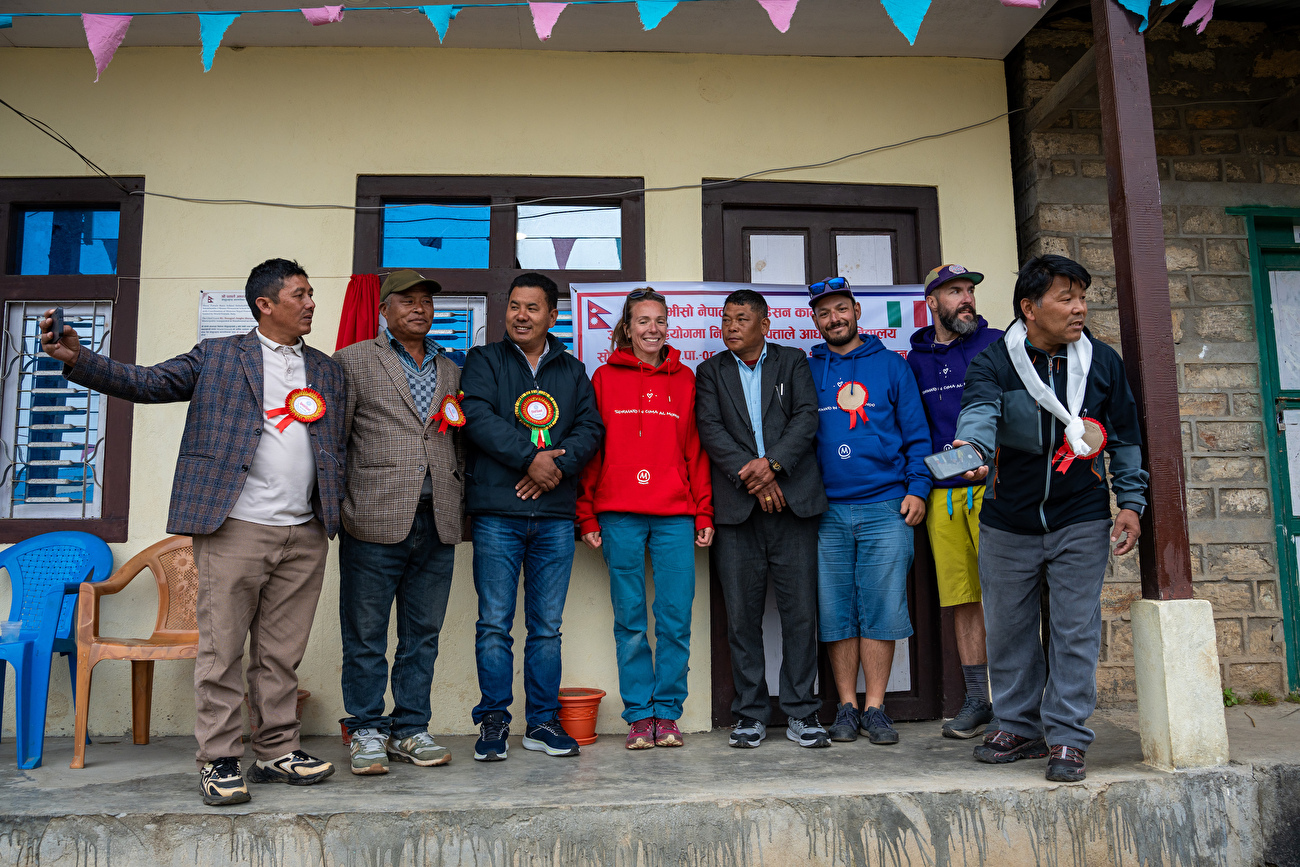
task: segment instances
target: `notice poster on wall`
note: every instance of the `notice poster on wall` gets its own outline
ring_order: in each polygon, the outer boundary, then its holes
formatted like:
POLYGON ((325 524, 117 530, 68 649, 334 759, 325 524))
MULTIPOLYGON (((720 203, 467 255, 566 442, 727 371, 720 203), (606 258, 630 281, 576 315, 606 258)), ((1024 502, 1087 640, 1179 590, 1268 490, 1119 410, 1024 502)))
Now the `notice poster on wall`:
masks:
POLYGON ((211 338, 245 334, 255 327, 256 321, 252 315, 243 290, 233 291, 201 290, 199 300, 198 330, 197 337, 198 342, 211 338))

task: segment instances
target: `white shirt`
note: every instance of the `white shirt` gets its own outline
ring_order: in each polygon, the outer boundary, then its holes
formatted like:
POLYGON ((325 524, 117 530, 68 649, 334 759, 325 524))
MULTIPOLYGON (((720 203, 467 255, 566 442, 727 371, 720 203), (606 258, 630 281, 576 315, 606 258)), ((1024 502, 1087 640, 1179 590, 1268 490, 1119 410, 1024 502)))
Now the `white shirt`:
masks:
MULTIPOLYGON (((305 523, 313 518, 311 497, 316 481, 316 463, 307 425, 294 419, 282 432, 276 427, 286 416, 267 417, 264 413, 260 441, 248 471, 243 489, 228 517, 270 526, 290 526, 305 523)), ((307 386, 302 339, 293 346, 283 346, 267 338, 257 329, 255 333, 262 346, 264 411, 283 407, 289 391, 307 386)), ((327 406, 326 412, 341 412, 343 408, 327 406)))
POLYGON ((542 352, 539 356, 536 364, 530 361, 527 355, 519 344, 513 343, 524 358, 532 373, 535 377, 542 361, 548 353, 549 349, 549 340, 544 343, 542 352))

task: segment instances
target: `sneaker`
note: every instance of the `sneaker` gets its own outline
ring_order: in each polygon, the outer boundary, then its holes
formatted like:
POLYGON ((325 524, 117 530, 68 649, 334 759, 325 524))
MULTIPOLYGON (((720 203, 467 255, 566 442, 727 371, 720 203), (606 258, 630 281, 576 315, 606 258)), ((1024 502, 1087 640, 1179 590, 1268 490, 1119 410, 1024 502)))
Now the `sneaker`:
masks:
POLYGON ((509 722, 506 721, 504 712, 496 711, 484 715, 480 724, 480 736, 476 742, 474 757, 475 761, 503 761, 507 759, 507 740, 509 733, 509 722))
POLYGON ((855 706, 849 703, 837 705, 837 714, 834 722, 829 728, 830 740, 837 742, 854 742, 858 737, 859 719, 860 715, 855 706))
POLYGON ((395 742, 390 739, 387 746, 387 752, 393 759, 410 763, 422 767, 439 766, 451 761, 451 753, 444 747, 437 744, 432 736, 426 731, 421 731, 395 742))
POLYGON ((374 728, 364 727, 356 729, 351 732, 350 748, 351 772, 356 775, 378 775, 388 773, 389 767, 386 749, 389 738, 383 732, 374 728))
POLYGON ((1044 739, 1023 737, 1003 730, 996 730, 986 734, 982 744, 974 748, 973 754, 978 761, 996 764, 1013 762, 1022 759, 1044 758, 1048 752, 1044 739))
POLYGON ((867 707, 860 716, 859 726, 861 733, 866 735, 871 743, 879 745, 890 745, 898 743, 900 734, 894 729, 892 719, 885 713, 883 707, 867 707))
POLYGON ((992 702, 967 696, 961 708, 955 717, 944 722, 942 729, 942 735, 947 738, 966 739, 979 735, 993 720, 992 702))
POLYGON ((787 738, 802 747, 811 748, 829 747, 831 745, 830 736, 826 729, 819 723, 815 712, 802 719, 789 718, 787 726, 787 738))
POLYGON ((733 727, 729 740, 730 746, 740 748, 757 748, 766 736, 766 727, 764 723, 753 719, 742 717, 733 727))
POLYGON ((684 739, 675 720, 656 718, 655 723, 655 747, 679 747, 684 745, 684 739))
POLYGON ((526 727, 523 745, 525 749, 535 751, 544 751, 547 755, 561 757, 580 755, 580 748, 576 741, 567 734, 557 717, 546 722, 526 727))
POLYGON ((299 749, 269 761, 259 760, 250 766, 247 776, 248 781, 253 783, 282 782, 295 786, 311 785, 321 781, 332 775, 335 769, 331 763, 310 756, 299 749))
POLYGON ((625 745, 628 750, 640 750, 653 748, 656 746, 655 739, 655 721, 652 717, 638 720, 632 723, 625 745))
POLYGON ((1080 782, 1086 778, 1085 759, 1085 751, 1074 747, 1063 745, 1055 745, 1050 748, 1046 774, 1046 780, 1057 782, 1080 782))
POLYGON ((248 802, 250 796, 241 772, 239 757, 223 757, 205 763, 200 772, 200 779, 202 798, 205 805, 214 806, 222 806, 248 802))

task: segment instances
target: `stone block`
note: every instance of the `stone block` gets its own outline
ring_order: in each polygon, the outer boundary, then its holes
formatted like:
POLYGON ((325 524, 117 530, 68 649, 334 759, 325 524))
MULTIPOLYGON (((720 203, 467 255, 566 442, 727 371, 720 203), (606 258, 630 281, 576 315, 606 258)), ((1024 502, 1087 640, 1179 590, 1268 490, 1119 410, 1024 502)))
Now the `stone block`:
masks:
POLYGON ((1170 303, 1175 305, 1188 302, 1190 298, 1189 280, 1187 275, 1183 274, 1172 274, 1168 276, 1168 287, 1170 303))
POLYGON ((1220 452, 1241 451, 1259 451, 1263 449, 1261 424, 1254 422, 1230 422, 1202 421, 1197 424, 1197 438, 1204 450, 1220 452))
POLYGON ((1211 159, 1173 159, 1172 164, 1174 179, 1179 181, 1202 182, 1214 182, 1222 179, 1222 166, 1220 161, 1211 159))
POLYGON ((1204 307, 1195 310, 1192 317, 1193 330, 1197 337, 1210 341, 1229 342, 1253 342, 1256 338, 1254 323, 1253 308, 1241 306, 1204 307))
POLYGON ((1253 293, 1249 277, 1232 277, 1212 275, 1193 275, 1191 279, 1191 286, 1197 300, 1203 302, 1216 302, 1250 301, 1253 293))
POLYGON ((1083 31, 1066 31, 1044 28, 1035 28, 1026 35, 1024 41, 1025 47, 1030 50, 1044 48, 1056 49, 1067 48, 1076 48, 1085 49, 1091 46, 1093 41, 1091 34, 1083 31))
POLYGON ((1055 236, 1040 235, 1031 242, 1027 249, 1027 255, 1031 257, 1050 254, 1072 257, 1070 238, 1055 236))
POLYGON ((1174 108, 1160 108, 1158 107, 1153 109, 1153 124, 1155 129, 1165 130, 1172 129, 1179 129, 1182 125, 1182 120, 1178 109, 1174 108))
POLYGON ((1213 498, 1211 490, 1191 488, 1186 490, 1188 515, 1189 518, 1213 518, 1213 498))
POLYGON ((1283 149, 1286 154, 1293 156, 1300 156, 1300 133, 1288 133, 1283 136, 1283 149))
POLYGON ((1203 599, 1211 603, 1216 614, 1235 612, 1253 612, 1254 608, 1250 584, 1207 581, 1193 582, 1193 594, 1198 599, 1203 599))
POLYGON ((1120 345, 1120 337, 1118 311, 1113 309, 1090 309, 1087 318, 1087 326, 1095 338, 1116 348, 1120 345))
POLYGON ((1268 25, 1255 21, 1228 21, 1221 19, 1211 21, 1203 37, 1204 46, 1211 49, 1252 45, 1266 32, 1268 25))
POLYGON ((1251 618, 1247 620, 1246 653, 1256 657, 1281 656, 1284 650, 1281 623, 1277 618, 1251 618))
POLYGON ((1209 72, 1215 70, 1215 54, 1210 50, 1195 52, 1171 52, 1168 58, 1168 62, 1171 67, 1175 68, 1209 72))
POLYGON ((1222 656, 1240 656, 1243 649, 1243 636, 1242 623, 1240 619, 1215 619, 1215 624, 1218 654, 1222 656))
POLYGON ((1114 273, 1115 268, 1113 247, 1110 242, 1100 242, 1080 241, 1080 261, 1091 272, 1097 272, 1114 273))
POLYGON ((1117 288, 1113 276, 1100 276, 1094 275, 1093 280, 1087 291, 1087 300, 1090 310, 1096 307, 1115 307, 1117 299, 1117 288))
POLYGON ((1136 692, 1134 670, 1131 664, 1107 665, 1099 666, 1097 670, 1097 680, 1098 702, 1107 704, 1127 700, 1132 700, 1136 692))
POLYGON ((1086 178, 1106 178, 1106 166, 1104 160, 1081 160, 1080 165, 1081 175, 1086 178))
POLYGON ((1264 163, 1262 181, 1266 183, 1300 184, 1300 163, 1287 162, 1285 163, 1264 163))
POLYGON ((1206 257, 1209 269, 1216 271, 1234 271, 1239 272, 1248 270, 1248 254, 1246 242, 1241 240, 1219 239, 1206 239, 1206 257))
POLYGON ((1236 416, 1257 418, 1261 417, 1262 397, 1257 393, 1234 393, 1232 397, 1232 414, 1236 416))
POLYGON ((1183 453, 1186 454, 1192 452, 1191 424, 1185 421, 1180 423, 1181 435, 1181 444, 1183 453))
POLYGON ((1184 326, 1186 316, 1186 311, 1181 309, 1174 308, 1171 312, 1171 327, 1173 343, 1178 344, 1182 343, 1184 326))
POLYGON ((1261 611, 1277 611, 1277 585, 1274 580, 1256 582, 1256 597, 1258 601, 1258 609, 1261 611))
POLYGON ((1266 517, 1271 515, 1268 493, 1266 489, 1221 489, 1219 497, 1219 517, 1266 517))
MULTIPOLYGON (((1140 564, 1136 550, 1119 557, 1112 555, 1110 561, 1112 580, 1119 582, 1125 582, 1137 584, 1141 581, 1140 564)), ((1118 508, 1112 505, 1113 510, 1118 508)))
POLYGON ((1238 135, 1227 133, 1202 134, 1197 139, 1197 148, 1199 153, 1207 155, 1227 155, 1241 153, 1241 143, 1238 135))
MULTIPOLYGON (((1184 239, 1172 239, 1166 241, 1166 263, 1168 271, 1186 271, 1201 270, 1201 250, 1199 241, 1184 239)), ((1113 254, 1111 271, 1113 270, 1113 254)))
POLYGON ((1258 156, 1270 156, 1279 154, 1279 138, 1275 132, 1262 130, 1254 130, 1243 134, 1243 144, 1245 153, 1258 156))
POLYGON ((1286 694, 1284 687, 1284 671, 1282 663, 1277 663, 1240 663, 1229 665, 1229 684, 1238 696, 1247 697, 1256 690, 1266 689, 1279 699, 1286 694))
POLYGON ((1092 130, 1101 129, 1101 121, 1100 112, 1095 110, 1077 110, 1073 112, 1074 116, 1075 127, 1079 129, 1085 129, 1092 130))
POLYGON ((1050 160, 1052 174, 1055 176, 1073 176, 1077 174, 1077 169, 1075 163, 1070 160, 1050 160))
POLYGON ((1179 133, 1156 133, 1155 138, 1156 154, 1164 156, 1190 156, 1193 151, 1193 143, 1190 135, 1179 133))
POLYGON ((1186 388, 1211 389, 1236 388, 1247 388, 1258 387, 1258 365, 1241 363, 1223 364, 1185 363, 1183 367, 1186 388))
POLYGON ((1255 64, 1252 72, 1256 78, 1293 78, 1300 77, 1300 50, 1276 50, 1267 54, 1262 54, 1256 58, 1255 64))
POLYGON ((1261 179, 1260 166, 1254 158, 1238 158, 1228 157, 1223 160, 1224 172, 1224 179, 1229 182, 1240 183, 1258 183, 1261 179))
POLYGON ((1076 205, 1044 204, 1039 206, 1037 213, 1040 230, 1048 232, 1109 236, 1111 228, 1109 209, 1107 205, 1076 205))
POLYGON ((1190 460, 1189 478, 1198 482, 1230 482, 1267 481, 1267 469, 1263 458, 1235 456, 1231 457, 1216 456, 1212 458, 1197 457, 1190 460))
POLYGON ((1130 605, 1135 601, 1142 598, 1141 585, 1134 583, 1108 583, 1103 584, 1101 595, 1101 609, 1103 618, 1113 618, 1126 616, 1130 605))
POLYGON ((1131 661, 1133 653, 1131 623, 1119 620, 1109 622, 1109 640, 1107 644, 1107 662, 1131 661))
POLYGON ((1244 578, 1256 575, 1274 573, 1276 569, 1275 550, 1273 544, 1261 543, 1236 543, 1232 544, 1211 544, 1206 546, 1206 552, 1211 572, 1224 574, 1229 578, 1244 578))
POLYGON ((1181 393, 1179 397, 1180 416, 1184 417, 1223 416, 1228 415, 1229 397, 1224 393, 1181 393))
POLYGON ((1026 59, 1022 67, 1022 73, 1027 80, 1049 80, 1051 76, 1050 68, 1046 63, 1041 63, 1026 59))
POLYGON ((1098 155, 1102 153, 1099 136, 1091 133, 1065 132, 1036 132, 1031 134, 1031 151, 1036 158, 1046 158, 1065 155, 1098 155))
POLYGON ((1226 107, 1193 107, 1187 109, 1184 115, 1187 127, 1199 130, 1224 129, 1234 129, 1246 126, 1245 117, 1241 109, 1226 107))
MULTIPOLYGON (((1036 101, 1044 97, 1054 89, 1054 82, 1048 81, 1027 81, 1024 85, 1024 93, 1026 98, 1031 102, 1036 101)), ((1062 126, 1068 127, 1068 118, 1062 118, 1052 124, 1053 127, 1062 126), (1065 120, 1067 123, 1061 124, 1060 120, 1065 120)))
POLYGON ((1222 208, 1198 206, 1184 206, 1180 209, 1181 213, 1180 229, 1183 234, 1196 235, 1219 234, 1223 233, 1224 219, 1225 215, 1222 208))

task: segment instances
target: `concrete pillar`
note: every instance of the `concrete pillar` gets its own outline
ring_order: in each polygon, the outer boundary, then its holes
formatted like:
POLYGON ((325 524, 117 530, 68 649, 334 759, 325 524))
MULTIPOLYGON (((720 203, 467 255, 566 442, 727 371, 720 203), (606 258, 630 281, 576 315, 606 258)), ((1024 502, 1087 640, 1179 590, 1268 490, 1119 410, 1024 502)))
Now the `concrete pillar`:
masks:
POLYGON ((1207 600, 1177 600, 1161 601, 1142 599, 1130 605, 1142 749, 1146 763, 1163 770, 1179 770, 1220 765, 1228 762, 1229 752, 1212 607, 1207 600))

